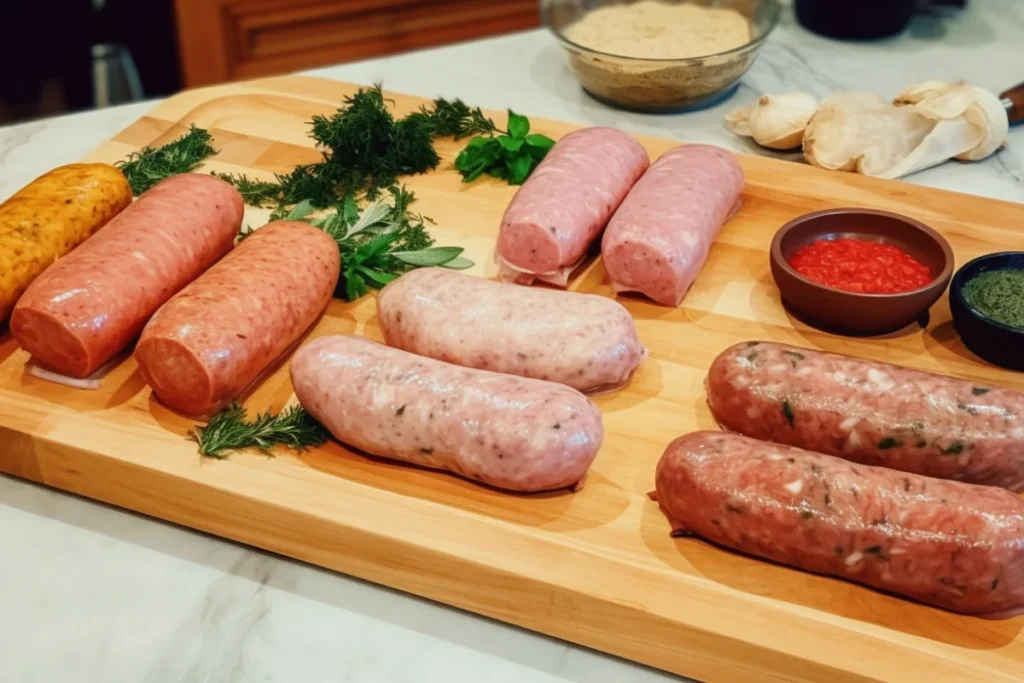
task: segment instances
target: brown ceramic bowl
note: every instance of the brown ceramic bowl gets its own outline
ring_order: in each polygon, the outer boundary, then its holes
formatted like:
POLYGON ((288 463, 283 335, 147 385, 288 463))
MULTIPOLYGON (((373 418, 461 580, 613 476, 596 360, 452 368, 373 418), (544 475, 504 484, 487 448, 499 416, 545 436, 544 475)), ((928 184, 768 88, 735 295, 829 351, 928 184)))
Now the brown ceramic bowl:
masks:
POLYGON ((942 236, 919 221, 887 211, 852 208, 840 208, 806 214, 787 223, 775 234, 770 251, 771 270, 784 302, 795 315, 813 326, 843 334, 867 336, 892 332, 916 321, 926 326, 928 309, 942 295, 952 276, 954 259, 950 246, 942 236), (797 273, 788 263, 793 251, 818 239, 852 238, 893 244, 929 267, 934 280, 920 289, 898 294, 862 294, 843 291, 815 282, 797 273))

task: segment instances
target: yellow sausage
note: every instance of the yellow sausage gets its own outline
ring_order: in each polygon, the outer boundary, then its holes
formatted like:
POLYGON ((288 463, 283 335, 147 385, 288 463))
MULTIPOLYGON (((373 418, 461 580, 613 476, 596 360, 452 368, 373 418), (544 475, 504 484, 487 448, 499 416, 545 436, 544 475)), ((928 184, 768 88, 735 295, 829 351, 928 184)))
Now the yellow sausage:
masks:
POLYGON ((92 163, 67 165, 55 169, 34 180, 0 205, 0 324, 7 320, 14 305, 26 288, 44 269, 79 245, 131 203, 132 193, 128 182, 120 171, 108 164, 92 163))

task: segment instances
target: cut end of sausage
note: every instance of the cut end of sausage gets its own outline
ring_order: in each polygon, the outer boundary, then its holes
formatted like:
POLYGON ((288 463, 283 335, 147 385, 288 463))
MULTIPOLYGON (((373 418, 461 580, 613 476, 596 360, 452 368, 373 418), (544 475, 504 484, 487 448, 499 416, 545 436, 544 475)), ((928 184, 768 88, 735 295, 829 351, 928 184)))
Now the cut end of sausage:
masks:
POLYGON ((687 273, 672 265, 665 254, 657 252, 651 245, 628 241, 624 241, 607 247, 604 258, 605 267, 616 293, 625 292, 638 292, 661 305, 675 307, 680 304, 688 289, 690 283, 684 277, 687 273))
POLYGON ((502 225, 499 235, 497 253, 513 267, 541 275, 557 273, 564 265, 560 244, 551 228, 532 221, 516 221, 502 225))
POLYGON ((190 417, 201 417, 216 411, 215 399, 212 395, 212 380, 202 361, 184 344, 174 339, 162 338, 141 339, 134 353, 144 377, 161 403, 178 412, 190 417))
POLYGON ((46 368, 66 376, 78 379, 89 377, 106 359, 90 358, 86 349, 81 340, 64 324, 47 312, 28 308, 15 307, 10 320, 11 332, 23 349, 31 354, 34 361, 46 368))

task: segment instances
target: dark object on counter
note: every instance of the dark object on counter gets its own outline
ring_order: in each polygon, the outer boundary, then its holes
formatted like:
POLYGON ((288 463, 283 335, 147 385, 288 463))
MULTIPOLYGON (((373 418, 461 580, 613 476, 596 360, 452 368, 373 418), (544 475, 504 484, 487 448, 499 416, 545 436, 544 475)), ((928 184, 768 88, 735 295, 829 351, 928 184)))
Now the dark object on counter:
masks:
POLYGON ((804 27, 818 34, 839 39, 866 40, 888 37, 901 33, 906 27, 917 10, 940 6, 964 7, 967 0, 795 0, 796 17, 804 27))
POLYGON ((953 271, 953 255, 950 246, 942 236, 919 221, 890 212, 855 208, 841 208, 810 213, 788 222, 775 234, 770 251, 771 270, 784 303, 808 324, 841 334, 864 336, 893 332, 915 321, 925 320, 929 307, 939 298, 949 282, 953 271), (922 288, 898 294, 863 294, 844 291, 823 285, 800 275, 788 264, 793 254, 800 247, 819 239, 851 238, 893 244, 930 268, 933 280, 922 288))
POLYGON ((1015 87, 1003 92, 1000 96, 1001 101, 1007 112, 1010 124, 1015 124, 1024 121, 1024 82, 1015 87))
POLYGON ((1019 371, 1024 369, 1024 330, 1011 327, 986 316, 969 304, 964 295, 963 289, 967 283, 979 275, 988 271, 1008 269, 1024 269, 1024 252, 999 252, 978 257, 961 267, 953 278, 950 291, 950 304, 954 325, 965 346, 976 355, 998 366, 1019 371))

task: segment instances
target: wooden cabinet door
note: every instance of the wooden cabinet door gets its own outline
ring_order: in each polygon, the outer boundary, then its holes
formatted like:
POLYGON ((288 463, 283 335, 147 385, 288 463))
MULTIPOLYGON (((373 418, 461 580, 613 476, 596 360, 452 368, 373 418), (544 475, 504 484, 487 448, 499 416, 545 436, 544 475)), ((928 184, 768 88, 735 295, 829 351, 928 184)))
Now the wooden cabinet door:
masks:
POLYGON ((534 27, 538 24, 537 0, 175 0, 184 80, 187 87, 294 71, 313 67, 356 60, 534 27))

